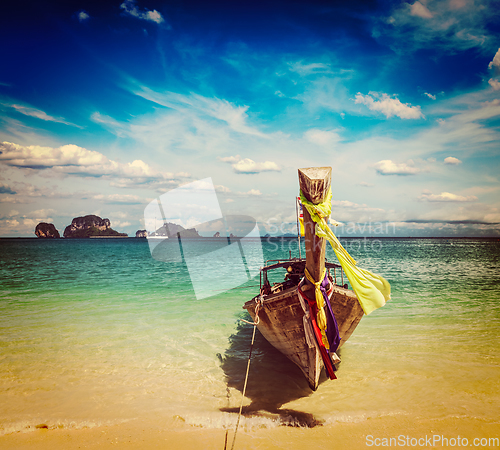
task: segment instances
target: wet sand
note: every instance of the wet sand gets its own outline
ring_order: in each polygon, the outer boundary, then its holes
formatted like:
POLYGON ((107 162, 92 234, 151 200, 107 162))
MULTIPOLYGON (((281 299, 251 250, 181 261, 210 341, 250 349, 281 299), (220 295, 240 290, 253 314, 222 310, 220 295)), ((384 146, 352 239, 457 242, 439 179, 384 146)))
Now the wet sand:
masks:
MULTIPOLYGON (((467 446, 474 448, 499 448, 500 432, 500 422, 460 418, 434 419, 415 419, 408 417, 385 417, 370 419, 357 423, 337 423, 332 425, 309 428, 280 427, 269 429, 263 428, 247 430, 243 428, 238 429, 234 450, 261 450, 285 449, 308 450, 312 448, 319 450, 353 450, 365 448, 453 448, 467 446), (482 442, 473 440, 483 438, 483 445, 490 438, 488 446, 474 446, 482 442)), ((178 420, 171 420, 170 423, 143 423, 135 421, 107 427, 100 427, 76 430, 58 429, 51 430, 42 428, 31 432, 10 434, 0 437, 0 449, 11 450, 38 449, 42 450, 65 449, 155 449, 160 448, 171 449, 194 450, 207 449, 221 450, 225 449, 226 429, 209 429, 190 426, 178 420)), ((227 434, 227 450, 231 449, 235 429, 230 429, 227 434)))

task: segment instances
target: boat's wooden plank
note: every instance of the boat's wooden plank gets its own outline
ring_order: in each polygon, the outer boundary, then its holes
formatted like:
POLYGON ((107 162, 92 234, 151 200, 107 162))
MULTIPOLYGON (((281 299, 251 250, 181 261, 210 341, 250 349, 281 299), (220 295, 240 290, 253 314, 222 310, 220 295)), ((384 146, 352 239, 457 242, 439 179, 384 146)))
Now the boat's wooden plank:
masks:
POLYGON ((334 290, 330 299, 330 303, 339 328, 339 334, 341 338, 341 346, 349 338, 360 321, 364 314, 362 309, 355 294, 351 291, 338 286, 333 286, 334 290))
MULTIPOLYGON (((309 348, 306 342, 303 324, 303 311, 297 296, 296 286, 265 300, 259 311, 259 330, 268 342, 280 351, 299 367, 305 376, 310 386, 313 390, 317 388, 322 365, 317 347, 309 348)), ((251 316, 255 321, 255 301, 245 303, 245 307, 249 312, 251 316)))
MULTIPOLYGON (((302 370, 312 389, 316 389, 322 365, 319 353, 316 348, 310 349, 306 344, 303 322, 303 311, 298 300, 296 286, 278 293, 266 296, 262 307, 259 312, 259 329, 268 342, 280 351, 298 366, 302 370)), ((349 338, 361 319, 364 313, 354 293, 342 287, 334 285, 330 302, 338 323, 341 346, 349 338)), ((255 299, 245 303, 244 308, 248 310, 252 318, 255 319, 255 299)))

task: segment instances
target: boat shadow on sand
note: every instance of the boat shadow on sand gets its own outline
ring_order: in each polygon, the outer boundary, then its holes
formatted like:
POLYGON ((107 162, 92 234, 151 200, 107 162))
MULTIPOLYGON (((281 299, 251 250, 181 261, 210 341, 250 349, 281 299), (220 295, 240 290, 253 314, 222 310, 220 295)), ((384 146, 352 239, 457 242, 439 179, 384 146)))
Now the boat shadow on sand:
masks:
MULTIPOLYGON (((312 414, 291 409, 281 408, 284 404, 300 398, 309 396, 313 393, 300 369, 267 341, 257 329, 253 348, 248 381, 245 396, 251 400, 251 404, 243 407, 242 415, 246 417, 262 417, 277 421, 283 426, 312 427, 322 425, 322 421, 316 418, 312 414)), ((223 355, 218 354, 221 366, 226 376, 228 388, 234 388, 243 393, 244 385, 253 330, 253 326, 239 322, 236 333, 229 337, 229 346, 223 355)), ((224 412, 239 413, 239 407, 227 407, 219 409, 224 412)), ((320 379, 320 384, 327 379, 323 369, 320 379)), ((250 314, 243 314, 242 318, 251 322, 250 314)))

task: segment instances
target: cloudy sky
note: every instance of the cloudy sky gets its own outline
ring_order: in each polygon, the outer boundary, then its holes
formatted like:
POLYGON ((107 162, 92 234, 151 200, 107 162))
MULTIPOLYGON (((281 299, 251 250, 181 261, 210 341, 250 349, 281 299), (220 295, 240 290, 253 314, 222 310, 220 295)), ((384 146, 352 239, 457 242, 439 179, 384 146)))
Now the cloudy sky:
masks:
POLYGON ((0 236, 33 236, 37 222, 53 222, 61 233, 74 217, 93 213, 110 220, 113 229, 131 234, 144 227, 143 210, 150 201, 179 186, 211 176, 224 214, 247 214, 260 221, 262 232, 287 231, 295 222, 295 197, 298 192, 297 167, 328 166, 333 167, 333 219, 342 223, 340 235, 355 233, 409 236, 500 236, 500 2, 483 0, 357 1, 273 1, 263 6, 255 2, 155 0, 73 1, 2 2, 0 9, 0 236))

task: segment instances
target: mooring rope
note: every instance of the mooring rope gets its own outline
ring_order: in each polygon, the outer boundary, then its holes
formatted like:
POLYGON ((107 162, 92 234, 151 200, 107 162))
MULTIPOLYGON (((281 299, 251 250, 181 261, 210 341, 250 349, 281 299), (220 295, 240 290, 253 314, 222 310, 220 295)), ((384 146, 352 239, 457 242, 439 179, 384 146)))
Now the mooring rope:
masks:
MULTIPOLYGON (((264 298, 260 296, 256 306, 255 311, 255 318, 253 323, 247 321, 243 319, 239 319, 246 323, 250 324, 254 326, 250 349, 249 354, 246 373, 240 406, 239 412, 232 444, 231 449, 232 450, 234 449, 235 442, 240 420, 246 391, 249 374, 250 365, 252 353, 255 337, 257 326, 259 322, 258 314, 264 298)), ((227 442, 227 433, 226 435, 226 444, 227 442)), ((226 450, 226 445, 223 449, 226 450)))
POLYGON ((257 315, 256 316, 255 320, 254 322, 250 322, 244 319, 239 319, 240 321, 250 325, 254 325, 254 326, 259 324, 260 321, 257 315))

